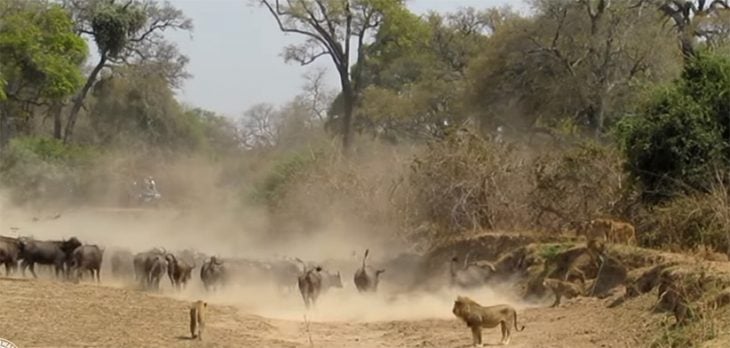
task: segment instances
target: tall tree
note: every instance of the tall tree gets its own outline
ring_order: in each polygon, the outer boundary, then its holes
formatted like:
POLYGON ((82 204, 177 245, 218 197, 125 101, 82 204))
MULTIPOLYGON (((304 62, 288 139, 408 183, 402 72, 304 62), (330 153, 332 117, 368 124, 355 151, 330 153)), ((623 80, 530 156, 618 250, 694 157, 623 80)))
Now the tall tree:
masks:
POLYGON ((289 0, 285 1, 273 0, 260 0, 260 4, 266 7, 277 23, 281 32, 301 35, 306 38, 305 42, 287 47, 284 52, 285 61, 294 61, 306 66, 323 56, 330 56, 340 78, 343 108, 343 115, 340 124, 341 128, 343 152, 347 152, 351 145, 353 112, 356 102, 358 86, 361 82, 361 71, 350 69, 350 58, 356 55, 357 65, 362 65, 366 59, 366 41, 371 33, 377 30, 385 16, 393 16, 405 10, 402 0, 289 0))
POLYGON ((472 83, 472 104, 482 123, 490 128, 501 125, 523 132, 543 131, 556 126, 571 132, 584 127, 596 136, 602 134, 609 122, 629 111, 638 94, 641 84, 651 81, 662 81, 674 76, 682 62, 672 39, 663 35, 658 13, 650 8, 639 11, 631 8, 632 4, 627 2, 591 1, 535 0, 535 16, 508 21, 489 38, 487 45, 470 69, 470 79, 472 83))
MULTIPOLYGON (((716 30, 718 24, 722 25, 727 20, 726 13, 730 8, 730 2, 725 0, 639 0, 636 3, 635 8, 640 9, 646 5, 651 4, 655 5, 664 16, 666 20, 671 21, 678 34, 680 45, 682 52, 686 58, 693 57, 696 53, 696 46, 699 38, 707 39, 710 43, 720 35, 727 35, 727 32, 720 31, 716 30), (719 18, 719 23, 713 23, 719 18)), ((611 3, 607 0, 601 0, 602 3, 611 3)))
POLYGON ((147 66, 153 66, 155 71, 165 74, 173 83, 186 76, 183 69, 188 59, 178 53, 175 47, 164 39, 162 32, 169 29, 192 30, 192 21, 180 11, 168 3, 160 4, 154 0, 134 0, 121 4, 111 0, 96 0, 86 1, 70 0, 65 3, 74 13, 79 32, 90 37, 97 45, 99 60, 89 74, 84 85, 74 99, 68 117, 63 137, 66 143, 71 139, 77 119, 88 93, 97 80, 103 68, 143 62, 147 66), (150 61, 166 63, 158 65, 150 64, 150 61))
POLYGON ((466 68, 483 47, 496 19, 510 13, 509 9, 481 11, 468 8, 444 15, 431 13, 422 18, 415 15, 403 16, 393 27, 387 19, 378 32, 374 43, 369 46, 370 58, 366 65, 360 68, 364 70, 362 98, 357 110, 357 131, 367 131, 386 140, 397 141, 401 138, 419 139, 442 135, 445 129, 463 120, 466 116, 462 109, 462 96, 466 89, 465 76, 466 68))
POLYGON ((11 128, 21 128, 28 129, 32 119, 33 108, 40 105, 52 105, 75 92, 83 82, 81 66, 87 55, 88 49, 84 40, 74 32, 74 25, 68 12, 59 6, 42 1, 0 0, 0 12, 2 16, 0 23, 0 88, 0 100, 8 97, 6 101, 0 103, 0 144, 9 140, 11 128))

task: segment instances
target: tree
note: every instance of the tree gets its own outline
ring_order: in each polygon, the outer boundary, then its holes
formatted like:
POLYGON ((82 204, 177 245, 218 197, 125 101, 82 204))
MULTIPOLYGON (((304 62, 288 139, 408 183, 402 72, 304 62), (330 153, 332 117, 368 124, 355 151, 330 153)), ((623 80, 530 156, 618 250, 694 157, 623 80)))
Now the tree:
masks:
POLYGON ((600 136, 611 122, 631 109, 643 84, 667 80, 675 74, 681 62, 671 39, 664 36, 655 10, 635 11, 629 3, 602 1, 581 1, 543 0, 535 2, 535 15, 531 18, 518 18, 506 21, 488 40, 486 47, 471 67, 469 75, 471 90, 470 105, 483 125, 490 128, 503 125, 523 131, 529 131, 568 122, 589 130, 595 136, 600 136))
POLYGON ((260 0, 260 4, 266 7, 277 23, 283 33, 294 33, 306 37, 305 43, 288 46, 284 52, 285 61, 294 61, 306 66, 323 56, 330 56, 340 78, 342 97, 343 113, 340 125, 343 151, 347 152, 351 144, 353 112, 356 104, 357 91, 361 82, 361 71, 350 68, 350 58, 356 55, 357 65, 362 65, 366 59, 366 41, 369 35, 379 27, 386 16, 397 16, 399 12, 405 11, 402 0, 290 0, 285 2, 277 0, 260 0))
POLYGON ((201 123, 204 131, 206 150, 215 157, 236 154, 241 150, 241 143, 236 126, 231 119, 209 110, 195 107, 186 107, 185 113, 189 116, 185 117, 189 119, 197 120, 201 123))
MULTIPOLYGON (((368 46, 369 58, 365 65, 353 67, 363 70, 362 97, 358 105, 355 127, 357 131, 367 132, 390 141, 398 141, 402 139, 425 139, 444 134, 445 129, 466 119, 462 101, 467 88, 464 77, 468 66, 476 55, 483 47, 488 34, 501 16, 496 16, 497 10, 478 11, 472 8, 466 8, 443 16, 432 12, 422 18, 412 14, 401 16, 394 24, 388 17, 379 29, 372 44, 368 46)), ((507 8, 502 13, 510 13, 507 8)))
POLYGON ((640 186, 645 200, 652 203, 661 202, 681 193, 688 194, 700 192, 709 192, 717 171, 724 171, 730 163, 730 101, 726 98, 730 90, 730 59, 698 51, 687 61, 681 78, 668 88, 660 88, 649 101, 640 115, 628 117, 621 121, 618 134, 627 159, 628 171, 640 186))
POLYGON ((278 140, 278 133, 279 129, 277 124, 279 116, 274 106, 270 104, 262 103, 253 106, 246 111, 240 121, 239 129, 241 134, 240 135, 244 147, 249 149, 258 148, 267 148, 275 146, 278 140))
POLYGON ((95 140, 105 145, 123 144, 127 146, 139 143, 143 145, 153 145, 165 149, 175 149, 180 151, 200 149, 205 146, 205 131, 204 120, 194 113, 189 113, 175 100, 174 92, 165 78, 161 76, 148 74, 149 68, 143 65, 132 65, 119 69, 118 74, 106 77, 97 82, 90 96, 95 101, 90 104, 88 116, 95 140))
POLYGON ((72 94, 79 88, 83 80, 80 67, 87 55, 88 51, 85 41, 74 32, 74 26, 69 13, 59 6, 40 1, 28 1, 4 0, 0 3, 0 11, 3 15, 0 25, 0 84, 0 100, 8 98, 0 104, 0 143, 4 144, 9 139, 11 127, 29 128, 32 107, 45 106, 55 103, 72 94))
POLYGON ((192 21, 167 2, 160 6, 156 0, 129 1, 122 5, 111 0, 75 1, 71 0, 66 2, 75 14, 78 32, 91 37, 97 45, 99 60, 89 74, 84 85, 74 99, 68 117, 63 137, 66 143, 71 139, 76 122, 87 95, 97 80, 100 73, 105 67, 142 63, 152 72, 163 75, 173 84, 186 77, 183 69, 188 59, 178 53, 175 46, 165 41, 161 31, 169 29, 192 30, 192 21))
POLYGON ((651 4, 657 7, 667 20, 673 22, 673 26, 676 30, 679 37, 680 46, 685 58, 689 58, 695 55, 698 39, 701 38, 711 43, 720 39, 726 39, 728 34, 726 29, 727 11, 730 7, 730 3, 726 0, 697 0, 693 1, 685 0, 637 0, 635 7, 640 9, 646 5, 651 4))

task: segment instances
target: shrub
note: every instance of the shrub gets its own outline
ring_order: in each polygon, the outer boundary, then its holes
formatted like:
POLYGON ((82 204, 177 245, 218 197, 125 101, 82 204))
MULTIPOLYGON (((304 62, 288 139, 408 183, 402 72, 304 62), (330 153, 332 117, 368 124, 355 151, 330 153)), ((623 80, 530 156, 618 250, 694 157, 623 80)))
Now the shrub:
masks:
POLYGON ((616 205, 620 200, 624 192, 622 164, 620 156, 614 148, 590 142, 586 142, 566 151, 554 152, 539 157, 536 161, 533 172, 535 184, 530 194, 529 204, 531 205, 534 224, 540 228, 554 231, 566 227, 576 227, 578 223, 603 214, 616 213, 616 205))
POLYGON ((20 203, 36 199, 69 198, 82 198, 87 195, 86 184, 94 176, 90 169, 97 153, 89 148, 75 145, 67 145, 58 140, 40 137, 14 138, 0 156, 0 175, 4 187, 10 190, 13 199, 20 203))
POLYGON ((641 190, 643 199, 652 204, 661 202, 680 194, 710 191, 709 183, 717 168, 726 168, 730 154, 730 148, 727 141, 730 137, 730 59, 702 52, 687 64, 680 79, 671 86, 657 91, 650 99, 639 116, 625 118, 618 124, 617 134, 627 159, 627 169, 641 190))
POLYGON ((431 225, 435 229, 446 236, 472 229, 512 229, 526 226, 528 213, 524 204, 526 195, 530 188, 527 160, 517 147, 495 143, 471 131, 462 129, 447 135, 445 139, 431 142, 412 162, 411 171, 403 177, 406 189, 399 203, 400 210, 412 224, 411 228, 416 228, 424 224, 431 225))
POLYGON ((680 197, 649 209, 637 219, 637 222, 649 231, 639 235, 641 244, 651 247, 661 247, 673 249, 686 250, 709 246, 714 250, 725 253, 730 252, 730 204, 730 197, 725 189, 714 187, 711 192, 680 197))
POLYGON ((286 155, 276 161, 269 172, 259 183, 255 185, 251 198, 255 202, 265 204, 272 208, 274 208, 280 204, 287 190, 291 184, 297 184, 295 178, 304 175, 305 171, 313 166, 318 159, 318 154, 306 152, 294 152, 286 155))

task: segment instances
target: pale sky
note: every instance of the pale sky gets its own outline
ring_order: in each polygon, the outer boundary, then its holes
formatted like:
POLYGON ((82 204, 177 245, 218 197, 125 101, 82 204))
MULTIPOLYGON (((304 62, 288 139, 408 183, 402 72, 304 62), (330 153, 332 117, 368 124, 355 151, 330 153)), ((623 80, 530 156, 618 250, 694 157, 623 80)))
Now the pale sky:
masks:
MULTIPOLYGON (((263 7, 251 6, 250 0, 168 0, 176 7, 180 9, 193 20, 194 28, 193 34, 169 33, 168 38, 177 43, 181 51, 191 59, 187 70, 194 76, 187 81, 178 96, 181 101, 237 118, 246 109, 260 102, 280 104, 290 100, 299 93, 304 82, 302 75, 314 66, 320 66, 328 69, 327 79, 328 87, 335 89, 340 87, 329 57, 322 57, 312 65, 303 67, 295 63, 285 63, 280 54, 287 44, 301 41, 303 37, 293 34, 285 35, 280 32, 273 18, 263 7)), ((413 12, 421 14, 431 10, 441 12, 452 11, 462 7, 486 8, 508 4, 515 8, 524 8, 522 0, 410 0, 406 3, 413 12)))

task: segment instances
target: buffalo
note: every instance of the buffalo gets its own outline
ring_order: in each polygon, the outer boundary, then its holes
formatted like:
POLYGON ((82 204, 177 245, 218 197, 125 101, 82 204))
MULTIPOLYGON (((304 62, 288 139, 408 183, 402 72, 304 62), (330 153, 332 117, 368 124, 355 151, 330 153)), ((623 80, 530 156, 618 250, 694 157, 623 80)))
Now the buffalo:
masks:
POLYGON ((104 249, 96 245, 82 245, 74 250, 71 255, 71 269, 76 271, 76 278, 77 282, 82 276, 82 272, 86 270, 90 272, 93 281, 95 275, 96 277, 96 281, 100 283, 100 272, 104 251, 104 249))
POLYGON ((200 275, 201 280, 203 283, 206 290, 211 290, 216 288, 224 283, 226 276, 226 270, 223 262, 214 256, 213 256, 201 266, 200 275))
POLYGON ((21 271, 25 276, 25 269, 29 267, 34 278, 38 278, 35 272, 35 264, 50 265, 55 266, 55 273, 57 277, 61 274, 68 277, 68 271, 66 267, 70 258, 72 252, 82 244, 75 236, 67 240, 57 241, 41 241, 26 237, 22 237, 17 240, 20 247, 20 256, 23 260, 21 267, 21 271))
POLYGON ((18 239, 10 237, 0 236, 0 263, 5 265, 6 272, 6 276, 8 276, 13 272, 17 270, 18 265, 18 261, 20 257, 20 245, 18 239))
POLYGON ((184 260, 179 258, 174 255, 170 253, 165 256, 168 264, 167 272, 172 286, 177 289, 185 288, 187 283, 191 277, 191 273, 195 266, 195 263, 191 264, 184 260))
POLYGON ((133 261, 135 277, 142 287, 147 289, 152 287, 159 288, 159 282, 162 276, 166 273, 167 263, 165 259, 165 254, 164 250, 155 249, 148 251, 139 253, 135 255, 133 261))

